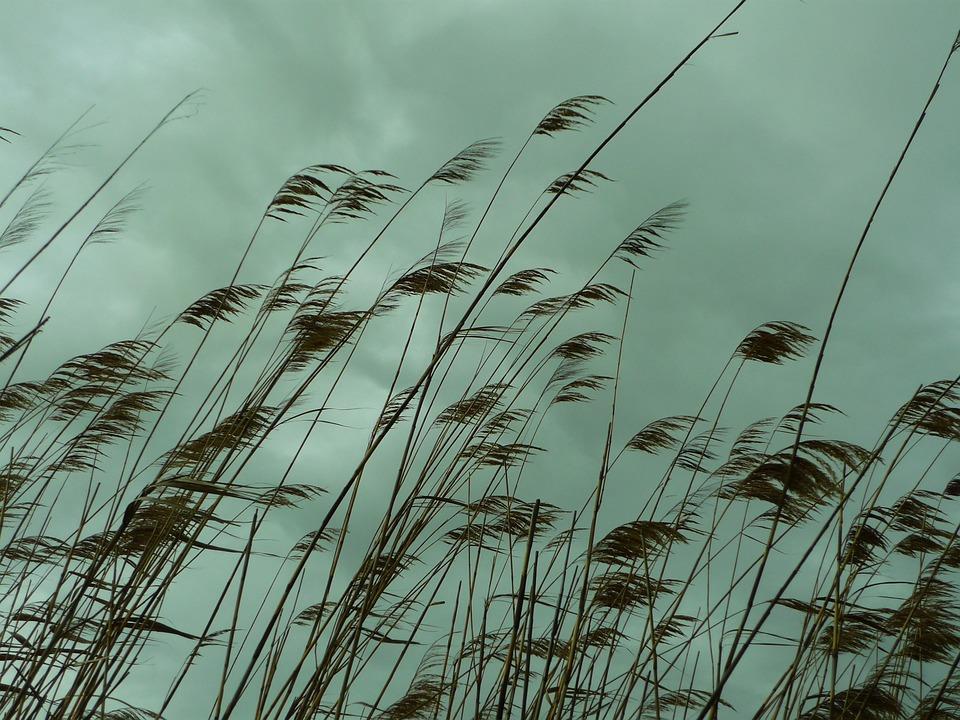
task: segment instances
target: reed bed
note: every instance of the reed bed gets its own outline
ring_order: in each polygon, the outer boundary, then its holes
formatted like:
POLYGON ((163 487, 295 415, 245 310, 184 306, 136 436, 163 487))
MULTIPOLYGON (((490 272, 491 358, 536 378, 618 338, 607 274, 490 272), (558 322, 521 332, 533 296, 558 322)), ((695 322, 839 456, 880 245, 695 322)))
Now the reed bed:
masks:
MULTIPOLYGON (((553 208, 603 193, 610 178, 594 166, 596 158, 701 49, 727 33, 741 0, 626 114, 598 94, 573 97, 550 109, 518 143, 480 139, 444 160, 423 180, 332 164, 312 164, 291 175, 267 202, 229 281, 133 337, 63 360, 50 375, 32 377, 30 357, 76 261, 89 247, 121 235, 143 192, 115 193, 115 175, 164 127, 191 115, 195 93, 176 104, 78 206, 45 231, 53 207, 43 181, 81 141, 81 117, 4 191, 1 245, 23 259, 2 278, 0 521, 0 715, 5 718, 105 719, 198 718, 425 720, 797 718, 960 718, 959 478, 944 467, 960 434, 960 378, 918 379, 917 391, 876 424, 872 445, 845 440, 843 414, 816 392, 836 316, 876 216, 917 138, 960 41, 951 46, 858 239, 830 315, 818 331, 778 317, 733 338, 697 405, 627 428, 622 407, 635 404, 636 369, 626 354, 645 280, 682 229, 686 202, 645 209, 622 237, 596 239, 594 263, 573 278, 554 271, 549 260, 519 264, 553 208), (486 232, 515 170, 532 146, 558 143, 575 131, 597 138, 580 165, 544 183, 513 232, 497 238, 486 232), (728 408, 754 368, 806 362, 810 381, 794 407, 777 408, 743 427, 728 427, 728 408), (371 253, 388 244, 399 218, 432 207, 428 252, 411 256, 371 294, 360 281, 371 253), (26 305, 12 296, 24 271, 78 227, 88 227, 43 303, 26 305), (384 393, 367 423, 343 410, 344 397, 371 369, 357 366, 358 349, 381 343, 388 327, 394 365, 376 368, 384 393), (290 253, 280 276, 247 283, 249 256, 267 231, 284 235, 290 253), (580 415, 593 428, 586 475, 570 447, 551 446, 551 425, 580 415), (352 265, 338 269, 318 254, 325 237, 345 227, 357 243, 352 265), (270 533, 301 524, 310 531, 282 548, 270 533), (131 688, 147 684, 159 700, 142 708, 131 688), (116 200, 91 223, 90 207, 107 196, 116 200), (469 187, 480 175, 495 180, 484 196, 469 187), (178 663, 152 666, 160 644, 178 663), (337 460, 318 463, 318 446, 337 460)), ((15 143, 17 132, 0 127, 0 141, 15 143)))

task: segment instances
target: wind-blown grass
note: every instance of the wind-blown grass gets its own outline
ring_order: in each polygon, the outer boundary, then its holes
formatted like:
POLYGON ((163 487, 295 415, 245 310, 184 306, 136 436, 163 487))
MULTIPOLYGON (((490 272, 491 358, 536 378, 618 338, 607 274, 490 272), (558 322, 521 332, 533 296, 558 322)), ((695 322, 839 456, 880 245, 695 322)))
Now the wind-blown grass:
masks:
POLYGON ((548 266, 518 267, 516 260, 557 203, 573 203, 611 179, 591 165, 626 126, 742 6, 742 0, 597 143, 576 169, 549 180, 508 238, 483 238, 501 252, 491 267, 474 261, 475 246, 512 172, 532 143, 559 142, 614 111, 600 95, 575 96, 545 112, 507 164, 479 212, 451 195, 499 165, 500 140, 472 142, 410 188, 390 172, 316 163, 293 173, 269 199, 228 283, 169 313, 169 323, 63 361, 46 377, 28 378, 29 357, 64 281, 85 248, 122 235, 141 191, 123 194, 80 241, 35 322, 17 323, 31 308, 6 295, 30 266, 72 226, 137 151, 196 100, 192 93, 174 107, 51 235, 40 232, 52 206, 40 181, 75 144, 76 122, 11 186, 0 206, 18 201, 0 237, 0 250, 27 247, 24 263, 9 269, 0 300, 0 349, 8 377, 0 394, 0 613, 0 713, 4 718, 315 717, 423 720, 530 718, 942 718, 960 717, 960 552, 956 511, 960 476, 939 485, 941 457, 960 436, 960 377, 926 382, 878 427, 870 447, 819 432, 840 424, 839 409, 814 397, 835 319, 877 213, 917 136, 958 45, 954 43, 858 239, 823 333, 782 318, 743 331, 698 406, 625 428, 622 405, 632 401, 631 366, 623 357, 643 279, 681 231, 686 202, 645 209, 624 236, 599 241, 594 265, 570 279, 548 266), (724 414, 745 373, 812 358, 811 379, 801 402, 734 432, 724 414), (561 508, 550 495, 551 483, 530 481, 546 455, 564 457, 547 430, 560 414, 587 413, 602 425, 593 474, 552 478, 581 492, 581 505, 561 508), (414 203, 434 204, 446 193, 435 227, 423 228, 432 246, 367 297, 354 289, 366 259, 414 203), (333 398, 357 373, 357 349, 378 342, 388 323, 400 357, 381 380, 386 390, 368 427, 351 427, 333 398), (240 284, 251 250, 269 225, 295 238, 280 276, 240 284), (344 477, 314 472, 321 482, 296 482, 315 445, 348 435, 356 452, 344 477), (316 256, 318 239, 341 223, 363 238, 345 271, 316 256), (646 476, 623 523, 609 520, 610 483, 641 466, 646 476), (728 689, 748 655, 778 679, 748 695, 728 689), (269 542, 268 530, 297 512, 312 528, 286 549, 269 542), (183 662, 169 677, 150 671, 151 640, 164 637, 183 662), (127 688, 143 675, 162 690, 157 704, 139 708, 127 688), (203 708, 180 702, 194 681, 208 690, 203 708), (283 453, 265 478, 259 461, 282 438, 283 453), (196 567, 208 559, 221 571, 204 578, 196 567))

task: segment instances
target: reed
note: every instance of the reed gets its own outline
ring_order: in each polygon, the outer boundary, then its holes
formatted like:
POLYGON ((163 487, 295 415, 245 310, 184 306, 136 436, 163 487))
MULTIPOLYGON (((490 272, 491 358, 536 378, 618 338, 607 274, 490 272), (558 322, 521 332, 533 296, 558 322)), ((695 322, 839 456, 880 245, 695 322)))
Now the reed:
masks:
MULTIPOLYGON (((843 414, 816 393, 834 325, 874 224, 960 46, 951 47, 863 227, 822 331, 777 318, 735 337, 716 377, 704 378, 701 404, 627 428, 622 408, 639 400, 627 343, 643 311, 644 279, 682 231, 686 202, 644 209, 622 236, 596 239, 593 264, 568 277, 543 260, 520 266, 554 209, 602 192, 611 178, 594 167, 602 151, 712 41, 747 2, 739 0, 648 93, 611 124, 612 103, 597 94, 573 97, 548 110, 503 162, 499 140, 474 141, 411 184, 386 171, 314 163, 292 174, 267 202, 226 283, 180 309, 165 306, 169 320, 30 376, 31 360, 83 252, 121 236, 144 191, 116 192, 117 173, 168 124, 189 115, 198 95, 190 93, 161 118, 79 204, 43 232, 55 209, 42 180, 82 145, 82 115, 3 193, 0 250, 24 254, 2 280, 0 358, 6 377, 0 396, 0 717, 136 720, 165 717, 405 720, 630 720, 679 718, 940 719, 960 717, 959 475, 944 485, 942 464, 960 433, 960 377, 925 382, 879 423, 869 447, 838 437, 843 414), (504 237, 489 229, 531 147, 558 143, 574 131, 598 135, 578 167, 543 182, 522 220, 504 237), (727 427, 727 408, 756 367, 809 362, 811 377, 799 403, 737 430, 727 427), (400 220, 430 209, 435 223, 420 230, 429 248, 365 294, 371 256, 391 242, 400 220), (40 256, 78 232, 81 238, 38 309, 8 295, 40 256), (370 371, 361 359, 387 336, 395 363, 378 369, 379 407, 360 427, 340 403, 370 371), (576 449, 553 445, 550 426, 576 415, 592 426, 591 471, 542 476, 576 449), (290 240, 280 276, 240 282, 268 230, 290 240), (358 248, 345 269, 318 255, 335 226, 348 226, 358 248), (115 193, 117 200, 89 231, 79 232, 93 201, 115 193), (168 674, 149 666, 159 639, 179 662, 168 674), (342 476, 312 459, 333 447, 350 465, 342 476), (610 504, 627 482, 630 520, 613 522, 610 504), (141 707, 129 687, 146 679, 158 689, 154 704, 141 707), (284 549, 271 533, 305 523, 311 530, 284 549), (480 202, 465 203, 466 185, 494 174, 480 202), (563 508, 550 493, 561 484, 582 499, 563 508), (762 666, 772 683, 751 685, 749 666, 762 666)), ((0 127, 4 144, 18 142, 18 133, 0 127)))

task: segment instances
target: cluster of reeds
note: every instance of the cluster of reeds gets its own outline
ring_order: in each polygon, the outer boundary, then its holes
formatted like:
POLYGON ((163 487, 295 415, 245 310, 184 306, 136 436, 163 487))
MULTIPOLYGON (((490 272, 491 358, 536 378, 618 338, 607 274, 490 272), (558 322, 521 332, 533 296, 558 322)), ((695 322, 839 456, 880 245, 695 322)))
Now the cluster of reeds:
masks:
MULTIPOLYGON (((143 142, 50 234, 37 238, 50 206, 40 181, 77 140, 74 125, 0 199, 10 211, 0 245, 30 248, 21 267, 6 269, 0 304, 2 362, 0 492, 0 715, 5 718, 366 718, 370 720, 718 718, 960 718, 960 547, 957 543, 960 476, 945 480, 940 460, 960 437, 960 377, 925 383, 881 426, 871 447, 821 434, 839 410, 813 396, 833 322, 874 216, 868 218, 823 334, 777 318, 737 338, 699 406, 628 429, 617 409, 630 400, 630 367, 622 354, 642 268, 651 270, 686 212, 683 202, 652 210, 621 238, 611 238, 581 278, 562 278, 547 266, 519 267, 515 259, 549 212, 608 181, 592 161, 693 55, 719 34, 742 1, 573 170, 546 182, 490 268, 469 259, 505 184, 528 147, 590 126, 606 99, 581 95, 557 105, 536 124, 479 208, 448 198, 431 232, 432 248, 367 299, 350 290, 368 255, 413 202, 434 203, 494 167, 500 144, 485 139, 457 153, 411 190, 386 171, 313 164, 290 177, 267 204, 229 283, 202 296, 159 328, 64 361, 48 377, 30 378, 30 354, 67 274, 86 247, 121 233, 139 192, 124 195, 86 233, 39 314, 8 295, 20 275, 70 229, 87 222, 87 210, 143 142), (375 420, 367 429, 342 428, 332 398, 351 379, 356 352, 387 324, 404 339, 375 420), (724 410, 753 366, 812 360, 809 390, 796 406, 735 431, 725 427, 724 410), (604 420, 592 474, 537 474, 550 445, 550 423, 578 411, 604 420), (283 225, 299 244, 279 278, 239 284, 251 249, 267 225, 283 225), (321 484, 295 482, 312 446, 336 434, 351 434, 351 471, 340 477, 310 469, 321 484), (348 223, 367 238, 351 266, 336 273, 316 254, 315 245, 333 225, 348 223), (293 512, 311 531, 279 553, 264 534, 293 512), (604 506, 622 478, 629 478, 629 521, 612 524, 604 506), (159 641, 182 661, 174 673, 160 674, 150 664, 159 641), (257 461, 282 433, 284 453, 266 477, 257 461), (583 491, 576 508, 551 503, 556 484, 583 491), (137 679, 156 688, 157 701, 143 708, 129 689, 137 679), (193 380, 208 356, 222 361, 200 392, 193 380)), ((939 78, 873 210, 880 206, 935 96, 939 78)), ((143 140, 183 114, 188 95, 143 140)))

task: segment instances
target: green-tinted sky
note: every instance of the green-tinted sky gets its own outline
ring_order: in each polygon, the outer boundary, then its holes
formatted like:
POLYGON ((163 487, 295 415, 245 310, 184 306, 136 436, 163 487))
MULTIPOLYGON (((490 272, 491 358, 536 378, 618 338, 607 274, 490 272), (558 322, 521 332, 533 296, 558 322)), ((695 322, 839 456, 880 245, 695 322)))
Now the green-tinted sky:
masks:
MULTIPOLYGON (((167 318, 205 291, 225 283, 265 204, 283 180, 302 166, 323 161, 387 169, 414 186, 454 152, 479 137, 502 137, 507 158, 549 107, 570 96, 594 92, 610 98, 593 128, 532 146, 512 176, 498 213, 478 239, 481 255, 498 252, 507 232, 550 179, 575 167, 600 136, 626 113, 733 3, 716 0, 389 2, 270 1, 52 2, 6 0, 0 30, 0 123, 23 134, 14 144, 0 148, 5 177, 13 178, 80 113, 94 103, 82 140, 94 144, 48 181, 61 214, 73 207, 171 105, 191 89, 206 88, 198 115, 163 129, 50 253, 10 290, 14 296, 34 298, 57 277, 83 231, 124 192, 145 180, 151 186, 122 240, 85 253, 52 313, 46 337, 33 357, 37 374, 59 359, 136 333, 148 317, 167 318)), ((558 269, 573 285, 589 277, 597 260, 650 212, 678 198, 690 200, 690 214, 665 253, 640 274, 625 362, 633 370, 622 433, 661 415, 693 411, 732 347, 751 327, 771 319, 796 320, 821 333, 850 252, 960 26, 960 6, 953 0, 751 0, 730 26, 738 36, 713 40, 595 162, 615 183, 554 212, 532 238, 526 259, 558 269)), ((868 443, 895 408, 920 383, 955 375, 960 357, 960 142, 960 77, 949 74, 865 246, 840 314, 817 397, 849 412, 848 437, 868 443)), ((436 190, 418 204, 361 273, 356 291, 375 292, 387 273, 430 249, 445 193, 436 190)), ((778 413, 800 401, 810 365, 751 371, 731 411, 734 423, 778 413)), ((364 349, 349 404, 374 408, 388 384, 390 328, 383 328, 385 342, 364 349)), ((244 278, 269 281, 283 268, 300 236, 279 225, 267 231, 244 278)), ((592 468, 593 446, 572 419, 551 429, 569 467, 592 468)), ((342 270, 365 235, 343 229, 314 249, 342 270)), ((551 501, 572 506, 584 493, 560 486, 551 501)), ((352 456, 336 452, 331 466, 346 471, 352 456)), ((617 497, 630 498, 631 486, 624 481, 617 497)))
MULTIPOLYGON (((81 111, 95 103, 89 119, 106 123, 84 136, 100 146, 77 157, 79 167, 55 182, 81 193, 181 95, 199 86, 209 89, 199 116, 164 130, 118 180, 91 218, 131 186, 146 180, 152 187, 131 241, 87 259, 83 281, 87 295, 71 305, 110 307, 104 338, 135 327, 152 309, 161 289, 171 301, 166 313, 230 275, 223 258, 237 255, 268 198, 285 176, 307 163, 332 162, 390 169, 409 184, 472 139, 499 135, 511 149, 550 105, 573 94, 600 93, 617 103, 601 112, 597 130, 611 126, 725 9, 719 2, 248 3, 234 0, 221 3, 6 3, 2 46, 4 123, 25 135, 4 157, 12 176, 81 111)), ((618 182, 591 203, 580 224, 549 223, 539 241, 558 266, 572 266, 652 209, 679 197, 690 199, 692 212, 670 255, 645 282, 652 286, 647 323, 656 327, 665 369, 676 366, 679 350, 695 368, 759 321, 786 316, 819 329, 856 235, 927 93, 959 19, 953 2, 757 2, 732 23, 739 36, 713 42, 595 164, 618 182)), ((902 392, 924 377, 951 371, 954 353, 958 143, 953 139, 958 96, 949 79, 874 231, 841 318, 824 389, 859 399, 883 386, 902 392)), ((536 147, 516 174, 515 207, 524 207, 534 189, 577 162, 591 135, 536 147)), ((38 283, 35 273, 19 289, 38 283)))

